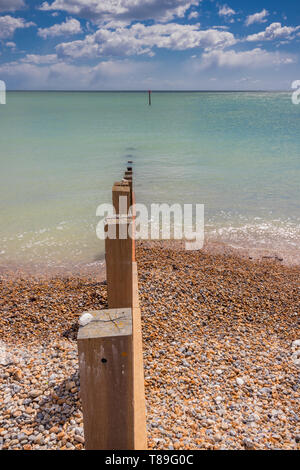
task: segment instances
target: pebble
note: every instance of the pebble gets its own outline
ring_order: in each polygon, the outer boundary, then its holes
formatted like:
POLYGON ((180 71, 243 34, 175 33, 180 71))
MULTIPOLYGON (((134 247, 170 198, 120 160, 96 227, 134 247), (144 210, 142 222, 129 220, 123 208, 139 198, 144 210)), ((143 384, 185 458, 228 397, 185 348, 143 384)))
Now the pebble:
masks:
POLYGON ((29 392, 29 396, 32 398, 36 398, 41 395, 42 395, 43 392, 40 390, 34 389, 30 391, 29 392))
POLYGON ((243 443, 246 449, 252 449, 254 446, 253 442, 250 439, 246 438, 243 441, 243 443))
POLYGON ((241 386, 244 385, 245 382, 244 381, 242 378, 237 378, 236 381, 237 385, 241 386))

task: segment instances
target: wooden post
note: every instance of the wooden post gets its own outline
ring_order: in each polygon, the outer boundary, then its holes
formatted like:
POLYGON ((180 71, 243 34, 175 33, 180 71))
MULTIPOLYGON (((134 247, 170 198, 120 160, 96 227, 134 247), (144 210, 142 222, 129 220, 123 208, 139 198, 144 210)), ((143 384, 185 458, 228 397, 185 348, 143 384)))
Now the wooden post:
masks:
POLYGON ((106 231, 111 232, 115 232, 115 239, 111 239, 108 235, 105 241, 107 282, 108 302, 109 308, 131 308, 132 304, 132 260, 133 246, 132 238, 128 234, 132 219, 129 217, 121 217, 123 216, 107 219, 106 231), (120 238, 123 234, 128 236, 124 239, 120 238))
POLYGON ((147 449, 147 439, 146 416, 145 393, 144 373, 143 356, 142 331, 141 316, 141 312, 139 303, 138 282, 137 265, 134 261, 133 266, 133 301, 132 305, 133 325, 133 365, 134 381, 133 386, 134 408, 134 448, 137 450, 143 450, 147 449))
POLYGON ((106 225, 107 237, 105 242, 106 256, 108 303, 110 310, 91 311, 92 321, 79 329, 78 342, 81 396, 84 419, 85 446, 86 450, 142 450, 147 449, 146 415, 143 358, 141 315, 139 303, 137 267, 135 260, 135 207, 131 218, 122 213, 126 210, 120 207, 119 195, 127 196, 127 204, 135 204, 135 196, 132 190, 132 174, 125 176, 125 182, 114 184, 112 196, 117 216, 107 219, 106 225))
POLYGON ((116 214, 123 215, 128 215, 130 206, 131 204, 131 200, 130 187, 128 182, 127 181, 125 182, 118 182, 114 183, 114 185, 112 189, 112 200, 113 204, 116 214), (124 206, 124 208, 120 207, 120 197, 126 197, 127 199, 126 203, 124 206))
POLYGON ((135 197, 135 193, 133 190, 132 195, 132 231, 133 235, 132 240, 132 261, 135 262, 136 260, 136 251, 135 230, 136 224, 135 226, 136 214, 136 210, 135 206, 136 202, 135 197))
POLYGON ((80 375, 80 391, 83 409, 85 444, 85 450, 131 450, 135 448, 134 429, 133 376, 132 316, 132 309, 116 309, 89 312, 93 317, 93 321, 78 330, 78 344, 80 375))
POLYGON ((131 206, 132 204, 132 200, 133 184, 133 179, 132 174, 130 175, 126 175, 125 173, 124 178, 125 179, 123 180, 128 181, 130 187, 131 201, 131 206))

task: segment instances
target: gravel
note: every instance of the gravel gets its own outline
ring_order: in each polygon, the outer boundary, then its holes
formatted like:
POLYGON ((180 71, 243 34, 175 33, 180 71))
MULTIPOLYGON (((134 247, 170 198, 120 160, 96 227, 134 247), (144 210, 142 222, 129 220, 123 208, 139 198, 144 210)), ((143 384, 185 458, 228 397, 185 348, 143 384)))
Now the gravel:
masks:
POLYGON ((176 245, 169 247, 165 244, 142 242, 137 252, 143 327, 149 445, 150 449, 224 449, 236 450, 299 449, 300 421, 300 369, 296 362, 295 354, 299 349, 300 267, 286 267, 276 262, 254 261, 232 255, 201 252, 186 252, 176 245), (156 356, 159 350, 164 350, 164 355, 156 356), (192 353, 187 359, 186 351, 192 353))
MULTIPOLYGON (((200 252, 188 252, 161 244, 139 243, 137 250, 143 329, 145 377, 147 410, 148 444, 150 449, 300 449, 300 430, 299 327, 299 301, 300 267, 286 267, 274 262, 256 262, 229 255, 200 252)), ((17 278, 2 274, 0 281, 0 449, 55 449, 84 450, 83 416, 81 408, 76 337, 78 320, 83 311, 106 308, 106 284, 83 276, 40 279, 19 274, 17 278)))

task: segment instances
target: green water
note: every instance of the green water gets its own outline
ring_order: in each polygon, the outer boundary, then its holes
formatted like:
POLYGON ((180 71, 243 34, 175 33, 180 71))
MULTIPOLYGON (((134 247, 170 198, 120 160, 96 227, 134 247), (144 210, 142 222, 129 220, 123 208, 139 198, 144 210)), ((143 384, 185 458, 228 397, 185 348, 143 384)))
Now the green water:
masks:
POLYGON ((290 93, 153 93, 152 108, 148 106, 146 93, 103 93, 9 92, 6 105, 0 105, 0 155, 1 163, 0 186, 0 266, 16 263, 59 265, 66 263, 93 263, 103 255, 103 242, 97 239, 95 229, 97 224, 96 209, 101 202, 110 202, 112 182, 119 180, 128 160, 134 160, 137 201, 148 204, 155 202, 205 204, 206 237, 235 246, 252 248, 258 250, 270 247, 279 253, 300 251, 300 106, 292 105, 290 93))

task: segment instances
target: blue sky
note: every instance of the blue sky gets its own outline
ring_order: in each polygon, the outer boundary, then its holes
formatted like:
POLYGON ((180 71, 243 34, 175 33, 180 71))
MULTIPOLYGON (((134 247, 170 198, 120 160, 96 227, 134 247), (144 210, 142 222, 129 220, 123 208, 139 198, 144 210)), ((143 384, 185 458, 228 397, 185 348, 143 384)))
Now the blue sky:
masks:
POLYGON ((294 80, 300 80, 300 2, 294 0, 278 1, 231 0, 227 2, 211 0, 37 0, 0 0, 0 79, 6 82, 8 89, 78 89, 83 90, 132 89, 187 90, 191 89, 232 90, 289 90, 294 80))

